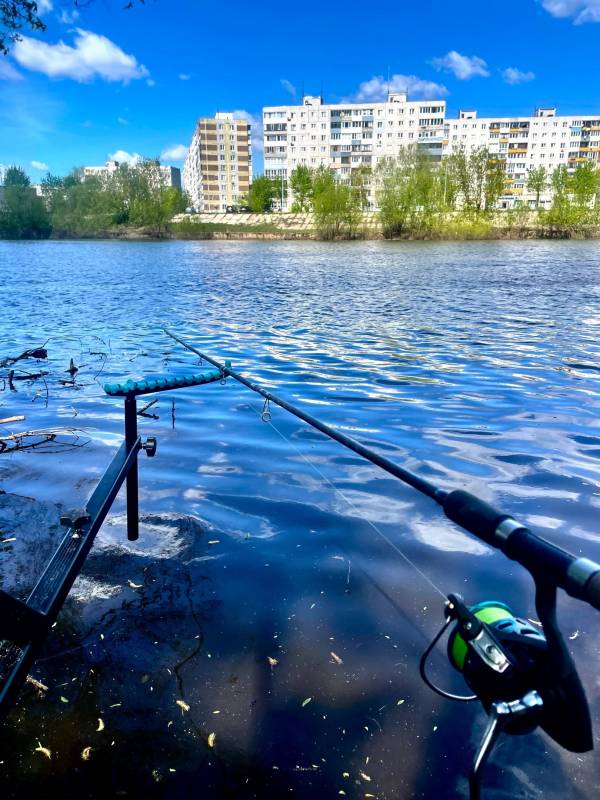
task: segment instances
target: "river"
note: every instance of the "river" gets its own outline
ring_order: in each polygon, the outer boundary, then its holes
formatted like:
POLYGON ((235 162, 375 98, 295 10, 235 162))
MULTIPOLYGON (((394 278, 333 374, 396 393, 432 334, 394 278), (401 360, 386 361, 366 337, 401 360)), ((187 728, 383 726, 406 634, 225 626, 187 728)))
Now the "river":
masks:
MULTIPOLYGON (((455 705, 431 693, 420 681, 417 659, 443 620, 443 593, 459 591, 469 603, 500 598, 522 616, 535 619, 531 581, 522 569, 453 526, 431 502, 274 407, 271 425, 261 420, 262 399, 230 380, 161 396, 139 427, 159 439, 157 456, 140 459, 141 539, 126 543, 120 498, 33 674, 51 688, 44 701, 25 694, 0 731, 0 781, 6 797, 58 792, 68 796, 275 798, 465 798, 466 777, 485 719, 480 707, 455 705)), ((446 488, 466 488, 528 523, 535 532, 576 553, 599 560, 600 454, 600 244, 593 242, 353 243, 211 242, 0 242, 0 359, 46 343, 48 361, 15 363, 14 367, 49 374, 0 391, 0 418, 23 414, 26 421, 1 426, 0 433, 47 428, 70 428, 47 453, 34 450, 0 454, 0 484, 5 491, 33 499, 50 526, 61 509, 82 506, 123 437, 122 405, 102 391, 104 381, 198 371, 197 359, 163 334, 163 325, 316 416, 446 488), (71 357, 80 369, 72 386, 68 369, 71 357)), ((543 734, 505 739, 486 769, 484 797, 590 798, 600 791, 598 756, 563 753, 543 734)), ((598 613, 562 595, 561 622, 591 701, 596 733, 600 730, 598 613)), ((11 588, 11 555, 27 525, 26 508, 18 526, 8 507, 0 521, 0 537, 18 540, 1 546, 5 586, 11 588)), ((437 682, 456 691, 462 685, 440 650, 431 664, 437 682)), ((47 550, 53 540, 44 528, 34 531, 47 550)), ((18 577, 21 592, 33 576, 18 577)))

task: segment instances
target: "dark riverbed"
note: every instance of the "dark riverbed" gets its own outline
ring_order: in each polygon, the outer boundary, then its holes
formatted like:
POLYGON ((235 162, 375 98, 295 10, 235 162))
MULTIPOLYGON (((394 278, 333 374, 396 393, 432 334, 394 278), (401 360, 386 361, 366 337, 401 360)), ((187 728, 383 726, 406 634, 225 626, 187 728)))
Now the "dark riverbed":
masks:
MULTIPOLYGON (((451 525, 430 502, 277 409, 271 426, 261 421, 261 399, 230 381, 161 396, 141 432, 159 437, 157 458, 140 460, 142 536, 136 545, 125 542, 122 501, 116 505, 33 674, 51 688, 43 701, 25 693, 0 732, 0 785, 5 796, 24 797, 61 792, 65 797, 266 798, 436 798, 465 796, 467 771, 484 721, 478 707, 456 706, 432 694, 419 680, 418 657, 442 621, 442 592, 460 591, 469 602, 501 598, 524 616, 536 618, 530 581, 521 569, 451 525), (428 580, 402 559, 394 545, 408 556, 428 580)), ((600 244, 539 242, 331 245, 311 242, 0 243, 0 359, 47 342, 48 362, 22 362, 21 368, 49 375, 0 392, 0 418, 24 413, 25 422, 0 426, 0 435, 37 428, 77 428, 62 435, 53 452, 0 453, 0 488, 36 501, 0 497, 0 540, 2 586, 21 594, 32 587, 36 565, 57 542, 60 509, 83 504, 122 439, 122 409, 100 389, 104 381, 150 374, 190 374, 198 361, 161 333, 163 324, 319 417, 447 488, 465 487, 529 523, 535 531, 571 550, 599 560, 600 452, 600 244), (80 368, 74 387, 63 383, 71 357, 80 368)), ((541 733, 504 741, 487 769, 485 798, 596 798, 600 790, 598 755, 564 754, 541 733)), ((561 597, 561 620, 590 698, 598 738, 600 709, 598 613, 561 597)), ((433 662, 437 681, 456 690, 462 688, 441 656, 433 662)))

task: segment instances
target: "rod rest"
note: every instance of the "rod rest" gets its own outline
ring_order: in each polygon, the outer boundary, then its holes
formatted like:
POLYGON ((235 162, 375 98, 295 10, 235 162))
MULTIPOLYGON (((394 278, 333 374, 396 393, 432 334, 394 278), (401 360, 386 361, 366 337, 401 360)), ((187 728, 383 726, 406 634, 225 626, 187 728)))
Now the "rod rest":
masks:
MULTIPOLYGON (((149 378, 138 381, 128 380, 122 383, 108 383, 104 385, 104 390, 109 396, 118 397, 136 396, 215 382, 222 380, 225 376, 223 370, 211 370, 206 372, 180 377, 173 377, 149 378)), ((231 362, 225 362, 226 369, 231 366, 231 362)))

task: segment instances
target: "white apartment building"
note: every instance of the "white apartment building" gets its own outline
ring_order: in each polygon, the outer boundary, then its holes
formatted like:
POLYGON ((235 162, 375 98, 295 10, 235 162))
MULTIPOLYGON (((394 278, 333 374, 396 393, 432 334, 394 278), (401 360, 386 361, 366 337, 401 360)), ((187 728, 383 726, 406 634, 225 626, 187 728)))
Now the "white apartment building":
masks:
MULTIPOLYGON (((265 107, 263 113, 264 165, 265 175, 283 182, 299 164, 314 168, 326 166, 334 170, 342 180, 349 179, 352 171, 362 165, 374 166, 380 158, 396 155, 401 147, 416 144, 435 160, 441 160, 444 144, 446 107, 445 101, 408 101, 406 92, 392 93, 384 103, 361 103, 325 104, 320 96, 304 96, 302 105, 265 107)), ((288 190, 287 208, 294 200, 288 190)))
POLYGON ((186 158, 183 169, 184 190, 188 193, 193 208, 198 211, 221 212, 241 204, 249 189, 252 178, 252 171, 250 125, 246 120, 235 119, 233 113, 217 113, 214 118, 202 118, 198 120, 186 158))
MULTIPOLYGON (((157 174, 162 184, 166 187, 173 187, 181 189, 181 171, 175 167, 160 164, 156 161, 157 174)), ((117 171, 122 164, 114 160, 109 160, 104 165, 98 166, 86 166, 82 168, 82 173, 84 177, 93 176, 99 177, 108 176, 117 171)), ((135 167, 135 163, 129 166, 135 167)))
MULTIPOLYGON (((302 105, 267 107, 263 109, 264 164, 266 175, 284 182, 299 164, 314 168, 324 165, 335 171, 342 180, 350 177, 352 170, 364 164, 374 167, 380 158, 397 155, 401 147, 415 144, 436 162, 464 147, 466 153, 483 146, 504 166, 506 173, 506 190, 498 205, 509 208, 518 199, 533 203, 535 198, 526 188, 527 174, 534 167, 545 166, 549 174, 561 163, 571 170, 588 158, 600 164, 600 116, 557 116, 555 108, 538 108, 532 117, 478 118, 476 111, 460 111, 457 119, 447 119, 445 100, 408 101, 406 93, 389 94, 386 102, 325 105, 320 97, 304 96, 302 105)), ((542 204, 552 202, 549 188, 541 197, 542 204)), ((288 191, 287 208, 294 200, 288 191)))
MULTIPOLYGON (((532 117, 508 117, 478 118, 476 111, 460 111, 458 120, 448 120, 446 124, 444 155, 452 153, 463 148, 467 152, 480 147, 486 147, 506 169, 506 190, 498 205, 510 207, 518 198, 532 204, 535 198, 527 189, 527 175, 531 169, 543 166, 549 175, 562 163, 572 172, 579 163, 591 160, 597 165, 600 161, 600 116, 581 115, 557 116, 555 108, 538 108, 532 117)), ((549 187, 541 197, 541 204, 551 204, 552 195, 549 187)))

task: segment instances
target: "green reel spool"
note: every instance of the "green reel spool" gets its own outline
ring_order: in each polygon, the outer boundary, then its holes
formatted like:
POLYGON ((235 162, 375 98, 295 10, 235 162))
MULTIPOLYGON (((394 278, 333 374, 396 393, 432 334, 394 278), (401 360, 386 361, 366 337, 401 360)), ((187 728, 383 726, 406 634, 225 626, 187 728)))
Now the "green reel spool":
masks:
MULTIPOLYGON (((471 612, 484 623, 493 628, 512 629, 516 632, 524 624, 519 621, 507 605, 499 601, 483 601, 469 608, 471 612)), ((468 653, 468 646, 456 626, 448 638, 448 657, 451 663, 458 671, 463 672, 466 658, 468 653)))

